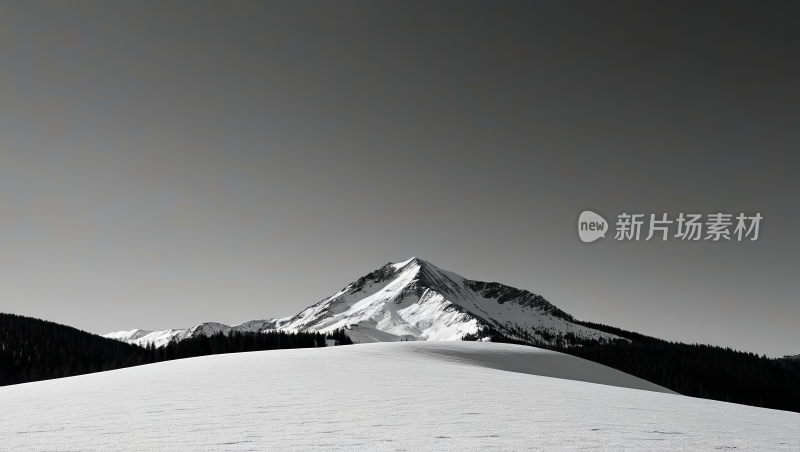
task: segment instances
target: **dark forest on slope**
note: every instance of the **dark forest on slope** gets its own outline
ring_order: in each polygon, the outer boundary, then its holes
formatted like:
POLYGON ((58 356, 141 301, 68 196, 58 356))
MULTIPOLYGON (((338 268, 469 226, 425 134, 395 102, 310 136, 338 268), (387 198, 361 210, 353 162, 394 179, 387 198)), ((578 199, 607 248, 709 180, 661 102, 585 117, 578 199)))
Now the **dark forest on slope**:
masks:
POLYGON ((343 330, 337 330, 326 335, 318 333, 292 333, 271 331, 259 333, 233 333, 226 336, 222 332, 209 337, 203 336, 170 342, 167 346, 158 348, 145 348, 92 334, 68 326, 29 317, 0 313, 0 386, 79 375, 195 356, 278 349, 305 348, 324 346, 326 337, 337 339, 340 345, 353 344, 343 330))
POLYGON ((800 360, 772 359, 754 354, 709 345, 674 343, 605 325, 586 322, 574 322, 628 339, 613 341, 583 340, 570 333, 563 336, 553 336, 545 332, 533 335, 521 330, 504 334, 492 327, 484 327, 475 334, 464 335, 463 340, 485 340, 534 346, 569 354, 611 367, 667 388, 684 395, 761 407, 800 412, 800 360))

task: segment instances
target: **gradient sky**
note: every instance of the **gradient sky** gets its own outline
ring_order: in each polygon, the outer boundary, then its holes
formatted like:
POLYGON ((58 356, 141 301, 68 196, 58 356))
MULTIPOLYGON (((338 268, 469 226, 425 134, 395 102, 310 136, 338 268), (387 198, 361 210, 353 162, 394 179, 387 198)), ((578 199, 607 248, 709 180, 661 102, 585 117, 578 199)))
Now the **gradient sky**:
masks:
POLYGON ((116 330, 190 327, 205 320, 227 323, 292 315, 386 263, 416 256, 468 278, 499 282, 538 293, 577 318, 604 323, 671 340, 714 344, 775 356, 800 353, 799 256, 800 8, 796 2, 391 2, 199 2, 24 2, 0 4, 0 310, 59 322, 100 334, 116 330), (618 212, 668 213, 759 212, 764 217, 758 241, 701 242, 661 241, 578 243, 575 231, 577 214, 587 206, 614 220, 618 212))

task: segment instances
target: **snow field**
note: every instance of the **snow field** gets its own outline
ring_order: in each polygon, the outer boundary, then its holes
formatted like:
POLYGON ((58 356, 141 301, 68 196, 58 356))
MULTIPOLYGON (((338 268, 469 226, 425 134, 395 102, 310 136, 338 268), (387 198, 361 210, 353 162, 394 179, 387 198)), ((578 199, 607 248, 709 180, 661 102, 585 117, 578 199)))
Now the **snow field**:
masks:
POLYGON ((800 451, 800 414, 684 397, 628 375, 578 358, 524 346, 475 342, 391 342, 327 348, 266 351, 192 358, 94 374, 0 388, 0 451, 127 451, 158 450, 231 451, 460 451, 482 450, 511 451, 572 451, 586 449, 605 451, 800 451))

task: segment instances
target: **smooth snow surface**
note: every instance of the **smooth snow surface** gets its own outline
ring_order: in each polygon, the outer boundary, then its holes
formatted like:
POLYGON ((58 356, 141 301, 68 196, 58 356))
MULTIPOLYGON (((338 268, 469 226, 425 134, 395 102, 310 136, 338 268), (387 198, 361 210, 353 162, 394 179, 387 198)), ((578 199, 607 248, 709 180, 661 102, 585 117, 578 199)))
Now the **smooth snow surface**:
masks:
POLYGON ((154 450, 231 451, 556 451, 594 450, 607 451, 800 451, 800 414, 683 397, 623 373, 558 353, 515 345, 473 342, 400 342, 311 349, 279 350, 192 358, 82 376, 0 387, 0 451, 140 451, 154 450))

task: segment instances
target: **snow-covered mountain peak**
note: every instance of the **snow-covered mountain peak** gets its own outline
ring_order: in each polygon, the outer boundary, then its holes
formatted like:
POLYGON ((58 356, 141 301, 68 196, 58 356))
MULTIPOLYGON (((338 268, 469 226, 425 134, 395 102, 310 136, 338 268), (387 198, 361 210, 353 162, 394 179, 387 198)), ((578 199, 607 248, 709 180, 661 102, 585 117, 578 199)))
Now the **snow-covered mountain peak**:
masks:
POLYGON ((157 345, 203 334, 274 330, 313 331, 326 332, 343 327, 355 342, 376 342, 410 340, 459 340, 466 334, 474 334, 482 327, 491 327, 513 337, 527 340, 557 337, 572 334, 580 338, 613 339, 618 337, 576 323, 572 317, 549 302, 539 295, 495 282, 486 282, 468 279, 416 257, 404 261, 387 264, 359 278, 332 295, 289 318, 249 321, 232 327, 219 323, 207 322, 188 329, 137 333, 127 331, 112 333, 106 336, 143 345, 153 342, 157 345))
POLYGON ((134 341, 148 334, 152 333, 152 331, 146 330, 136 329, 128 331, 119 331, 107 334, 105 337, 121 340, 128 342, 134 341))
POLYGON ((285 327, 300 330, 316 330, 325 332, 337 328, 346 328, 355 341, 366 342, 404 340, 456 340, 469 333, 474 333, 481 327, 490 326, 514 336, 527 334, 533 337, 537 332, 556 335, 572 332, 581 337, 615 337, 574 323, 573 318, 538 295, 498 283, 470 280, 416 257, 404 261, 387 264, 355 281, 333 295, 306 309, 286 322, 285 327))
POLYGON ((408 260, 396 263, 390 263, 386 265, 390 265, 394 268, 397 269, 401 269, 401 268, 406 266, 407 265, 411 265, 415 264, 419 261, 417 257, 413 257, 409 259, 408 260))

